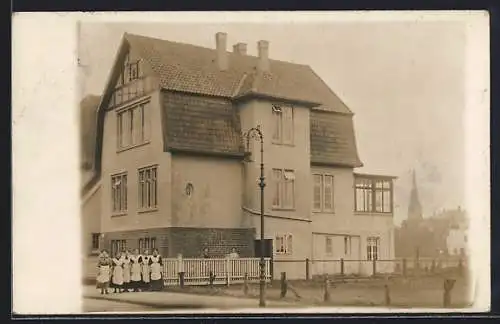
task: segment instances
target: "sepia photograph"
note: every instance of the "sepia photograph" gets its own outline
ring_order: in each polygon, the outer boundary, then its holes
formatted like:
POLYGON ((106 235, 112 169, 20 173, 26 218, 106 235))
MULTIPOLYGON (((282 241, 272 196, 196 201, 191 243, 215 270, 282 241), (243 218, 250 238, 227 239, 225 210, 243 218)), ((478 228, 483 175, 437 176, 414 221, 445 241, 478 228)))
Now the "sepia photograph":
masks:
MULTIPOLYGON (((477 303, 480 271, 489 271, 489 260, 474 252, 489 243, 489 216, 489 201, 470 183, 469 167, 489 174, 489 166, 468 160, 472 132, 466 116, 471 109, 488 115, 489 106, 470 109, 470 38, 465 14, 431 15, 387 15, 382 20, 368 12, 356 15, 338 13, 318 19, 306 14, 274 13, 234 14, 235 20, 198 19, 150 19, 146 16, 79 16, 72 21, 76 32, 76 55, 75 108, 77 118, 78 178, 74 183, 78 190, 79 252, 79 287, 83 313, 186 312, 220 311, 257 312, 273 309, 289 312, 337 308, 368 312, 421 310, 465 312, 477 303)), ((488 149, 488 142, 474 146, 488 149)), ((488 20, 486 12, 475 15, 488 20)))

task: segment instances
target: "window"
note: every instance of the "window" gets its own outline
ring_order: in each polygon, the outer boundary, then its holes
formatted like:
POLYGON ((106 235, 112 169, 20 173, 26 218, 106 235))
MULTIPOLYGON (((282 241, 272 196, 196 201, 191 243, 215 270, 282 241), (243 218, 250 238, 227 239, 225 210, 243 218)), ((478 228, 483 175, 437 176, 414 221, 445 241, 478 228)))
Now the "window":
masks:
POLYGON ((273 143, 278 144, 293 144, 293 126, 294 122, 293 111, 293 107, 290 107, 274 105, 272 107, 272 118, 274 126, 273 135, 273 143))
POLYGON ((149 103, 146 102, 118 112, 117 115, 117 145, 119 150, 133 146, 145 143, 149 140, 149 124, 148 109, 149 103))
POLYGON ((127 244, 126 240, 111 240, 111 256, 114 257, 119 252, 123 251, 127 249, 127 244))
POLYGON ((377 237, 368 237, 367 240, 367 260, 378 260, 379 258, 379 251, 380 239, 377 237))
POLYGON ((120 174, 111 176, 111 190, 112 190, 111 194, 112 200, 112 213, 121 213, 127 211, 127 173, 122 173, 120 174))
POLYGON ((126 69, 128 73, 128 82, 135 80, 139 78, 139 61, 134 61, 136 62, 129 63, 127 64, 126 69))
POLYGON ((333 252, 333 245, 332 238, 330 237, 326 237, 325 240, 325 247, 326 253, 327 255, 331 255, 333 252))
POLYGON ((293 170, 281 169, 272 169, 273 197, 273 208, 294 209, 294 192, 295 174, 293 170))
POLYGON ((392 213, 392 182, 389 180, 372 179, 362 178, 356 178, 355 191, 355 210, 358 212, 367 212, 388 213, 392 213))
POLYGON ((139 169, 138 173, 139 185, 139 209, 152 209, 157 208, 157 166, 147 167, 148 168, 139 169))
POLYGON ((324 174, 313 174, 313 210, 318 211, 333 212, 334 208, 334 178, 332 175, 324 174))
POLYGON ((275 250, 276 254, 291 254, 292 252, 292 235, 290 234, 280 234, 275 236, 275 250))
POLYGON ((98 233, 92 233, 92 245, 91 249, 94 250, 98 250, 99 248, 100 234, 98 233))
POLYGON ((152 237, 153 238, 147 237, 143 238, 140 238, 139 241, 139 248, 140 252, 142 252, 147 249, 150 253, 151 252, 150 250, 157 248, 156 243, 156 238, 152 237))

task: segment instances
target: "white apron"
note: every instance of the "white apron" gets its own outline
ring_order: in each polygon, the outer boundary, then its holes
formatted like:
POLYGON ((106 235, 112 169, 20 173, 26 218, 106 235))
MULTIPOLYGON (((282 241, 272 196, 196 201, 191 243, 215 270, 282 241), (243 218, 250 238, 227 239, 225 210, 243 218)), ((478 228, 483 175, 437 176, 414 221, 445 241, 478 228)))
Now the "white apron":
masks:
POLYGON ((161 279, 161 262, 160 264, 161 257, 159 256, 153 257, 155 256, 152 256, 150 257, 152 262, 151 265, 151 280, 157 280, 161 279))
POLYGON ((106 283, 110 281, 111 267, 108 265, 100 265, 99 268, 99 272, 97 277, 97 281, 100 283, 106 283))
POLYGON ((112 283, 116 285, 122 285, 124 280, 123 275, 122 260, 121 260, 114 258, 113 261, 114 266, 113 269, 112 283))
POLYGON ((143 275, 142 279, 145 283, 149 283, 150 281, 150 277, 149 256, 143 256, 142 258, 142 262, 141 266, 142 270, 142 275, 143 275))
POLYGON ((139 263, 140 257, 141 256, 133 256, 129 259, 131 259, 131 281, 136 281, 134 282, 141 281, 141 264, 139 263))
POLYGON ((124 283, 129 283, 131 279, 130 264, 130 259, 126 257, 125 256, 122 260, 123 270, 123 279, 124 283))

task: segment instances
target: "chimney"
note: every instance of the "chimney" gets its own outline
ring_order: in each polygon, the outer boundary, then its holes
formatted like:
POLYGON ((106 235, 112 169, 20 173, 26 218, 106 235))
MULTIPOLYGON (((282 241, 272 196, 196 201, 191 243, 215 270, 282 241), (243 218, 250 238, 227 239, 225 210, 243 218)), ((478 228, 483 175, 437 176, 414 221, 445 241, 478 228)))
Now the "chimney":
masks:
POLYGON ((228 55, 226 50, 227 44, 227 34, 222 32, 218 32, 217 34, 216 32, 216 50, 217 54, 216 61, 220 70, 222 71, 227 70, 228 66, 228 55))
POLYGON ((269 71, 269 42, 264 40, 260 40, 259 42, 258 40, 258 59, 259 57, 258 66, 258 70, 261 72, 265 72, 269 71))
POLYGON ((246 55, 247 53, 247 44, 243 43, 238 43, 234 45, 233 46, 233 52, 240 55, 246 55))

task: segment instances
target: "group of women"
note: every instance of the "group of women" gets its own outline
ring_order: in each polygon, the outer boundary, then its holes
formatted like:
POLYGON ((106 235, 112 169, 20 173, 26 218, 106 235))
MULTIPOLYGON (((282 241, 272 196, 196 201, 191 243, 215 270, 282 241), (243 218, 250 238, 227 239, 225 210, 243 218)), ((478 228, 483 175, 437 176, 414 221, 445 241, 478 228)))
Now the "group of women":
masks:
POLYGON ((119 293, 133 291, 160 291, 163 287, 163 266, 162 259, 157 249, 154 249, 152 255, 149 255, 148 250, 144 250, 143 254, 139 254, 139 250, 135 249, 132 254, 129 250, 116 253, 115 257, 110 257, 106 249, 100 253, 97 268, 98 268, 97 281, 97 288, 101 290, 101 294, 109 294, 109 289, 113 289, 115 293, 119 293))

